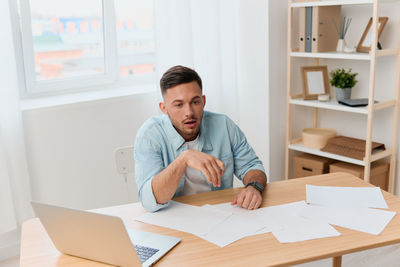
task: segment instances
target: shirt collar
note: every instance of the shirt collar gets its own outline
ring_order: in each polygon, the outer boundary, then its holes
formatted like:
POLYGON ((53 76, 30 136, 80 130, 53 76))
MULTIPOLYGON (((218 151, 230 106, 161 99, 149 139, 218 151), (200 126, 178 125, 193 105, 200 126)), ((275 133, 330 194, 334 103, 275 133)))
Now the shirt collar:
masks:
POLYGON ((172 146, 175 149, 173 150, 178 150, 185 142, 184 138, 178 133, 172 124, 172 123, 168 115, 164 115, 164 120, 166 128, 165 128, 169 142, 171 142, 172 146))

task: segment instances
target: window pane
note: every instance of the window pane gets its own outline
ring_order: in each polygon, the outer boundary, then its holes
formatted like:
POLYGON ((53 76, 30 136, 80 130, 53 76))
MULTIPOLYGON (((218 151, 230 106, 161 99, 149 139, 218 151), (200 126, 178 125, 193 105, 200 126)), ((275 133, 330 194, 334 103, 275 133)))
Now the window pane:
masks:
POLYGON ((137 76, 152 74, 155 70, 155 47, 153 27, 153 0, 115 0, 116 19, 116 23, 118 43, 118 51, 120 70, 120 77, 137 76))
POLYGON ((103 28, 102 5, 102 0, 70 0, 66 1, 54 0, 30 0, 34 54, 36 80, 49 80, 104 73, 105 64, 104 59, 103 28))

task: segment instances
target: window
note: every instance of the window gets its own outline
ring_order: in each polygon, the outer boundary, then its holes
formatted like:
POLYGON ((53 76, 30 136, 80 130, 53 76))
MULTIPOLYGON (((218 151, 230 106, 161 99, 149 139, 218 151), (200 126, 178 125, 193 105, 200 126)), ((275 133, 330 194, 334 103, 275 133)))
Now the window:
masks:
POLYGON ((155 50, 153 24, 153 0, 19 0, 22 39, 23 61, 25 73, 26 95, 53 93, 68 90, 86 88, 95 88, 99 86, 114 87, 119 84, 133 84, 139 82, 154 82, 155 62, 155 50))
POLYGON ((153 2, 148 0, 116 0, 115 3, 116 23, 118 46, 118 55, 120 70, 120 77, 132 76, 139 76, 149 74, 154 72, 155 64, 155 57, 154 53, 155 49, 153 27, 153 2))

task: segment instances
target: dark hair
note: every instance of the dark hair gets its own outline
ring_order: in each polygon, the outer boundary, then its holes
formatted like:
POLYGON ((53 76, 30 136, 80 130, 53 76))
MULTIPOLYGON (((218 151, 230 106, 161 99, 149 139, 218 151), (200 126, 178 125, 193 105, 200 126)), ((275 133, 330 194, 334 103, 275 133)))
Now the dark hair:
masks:
POLYGON ((197 73, 197 72, 190 68, 179 65, 170 68, 164 73, 160 80, 160 86, 162 95, 164 95, 167 89, 174 87, 181 84, 193 82, 193 81, 197 82, 200 87, 201 90, 202 88, 202 82, 200 77, 197 73))

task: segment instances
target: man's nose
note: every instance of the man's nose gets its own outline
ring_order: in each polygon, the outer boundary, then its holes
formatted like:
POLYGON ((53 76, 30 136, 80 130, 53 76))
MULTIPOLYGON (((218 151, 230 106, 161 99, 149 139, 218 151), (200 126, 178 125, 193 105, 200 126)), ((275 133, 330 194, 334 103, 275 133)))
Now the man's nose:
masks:
POLYGON ((191 105, 189 103, 187 106, 186 104, 185 111, 185 116, 187 117, 191 117, 193 114, 193 109, 191 105))

